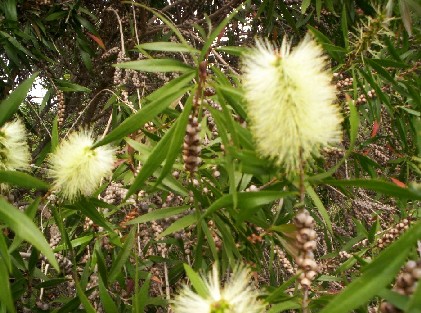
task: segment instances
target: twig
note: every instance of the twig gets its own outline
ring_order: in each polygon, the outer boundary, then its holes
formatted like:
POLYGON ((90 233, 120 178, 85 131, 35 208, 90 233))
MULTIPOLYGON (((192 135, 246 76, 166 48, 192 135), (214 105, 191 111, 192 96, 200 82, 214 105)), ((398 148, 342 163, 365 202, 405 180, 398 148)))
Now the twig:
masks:
POLYGON ((217 59, 223 64, 229 68, 235 75, 239 75, 239 73, 225 61, 219 53, 212 48, 212 54, 214 54, 217 59))
POLYGON ((124 39, 123 30, 121 19, 117 11, 111 7, 110 7, 106 9, 106 10, 114 12, 118 21, 119 25, 120 34, 121 46, 121 50, 123 55, 125 55, 124 39))

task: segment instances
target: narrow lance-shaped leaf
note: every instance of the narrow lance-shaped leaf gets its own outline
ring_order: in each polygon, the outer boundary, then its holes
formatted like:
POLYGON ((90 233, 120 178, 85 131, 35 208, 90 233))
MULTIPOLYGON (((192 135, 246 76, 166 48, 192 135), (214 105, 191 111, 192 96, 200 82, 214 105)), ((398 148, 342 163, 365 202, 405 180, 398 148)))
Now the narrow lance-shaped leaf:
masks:
POLYGON ((421 194, 412 189, 399 187, 395 184, 379 180, 371 179, 363 179, 341 180, 330 180, 324 180, 323 183, 335 186, 347 186, 358 187, 371 190, 387 195, 395 197, 402 198, 417 200, 421 200, 421 194))
POLYGON ((331 234, 333 234, 332 225, 329 215, 321 200, 320 199, 317 194, 311 186, 310 184, 306 184, 305 186, 307 194, 309 195, 313 202, 316 206, 321 216, 322 216, 327 228, 331 234))
POLYGON ((135 47, 147 50, 156 51, 161 51, 180 52, 186 52, 199 53, 199 51, 188 45, 182 44, 183 43, 169 42, 153 42, 149 43, 144 43, 137 46, 135 47))
POLYGON ((23 82, 4 100, 0 104, 0 126, 2 126, 18 109, 20 105, 24 100, 33 83, 38 75, 37 72, 23 82))
POLYGON ((46 183, 26 173, 17 171, 0 171, 0 183, 5 183, 23 188, 31 189, 34 188, 40 190, 48 190, 50 186, 46 183))
POLYGON ((187 105, 184 108, 182 113, 177 120, 175 127, 174 133, 173 133, 165 160, 165 164, 163 167, 160 175, 154 185, 157 186, 171 170, 175 160, 180 153, 180 148, 183 142, 186 131, 187 124, 189 119, 189 115, 192 108, 192 104, 193 92, 187 101, 187 105))
POLYGON ((171 59, 144 59, 142 60, 132 61, 116 64, 115 67, 136 70, 146 72, 182 72, 191 71, 194 69, 188 65, 177 60, 171 59))
POLYGON ((310 181, 315 181, 323 179, 328 177, 335 173, 337 170, 345 161, 350 155, 353 152, 357 137, 358 133, 359 123, 359 118, 358 111, 356 107, 352 102, 352 101, 348 95, 346 95, 348 106, 349 104, 350 112, 349 122, 350 124, 350 145, 343 158, 333 167, 327 171, 323 173, 312 176, 307 179, 310 181))
POLYGON ((208 54, 210 48, 216 37, 221 34, 221 33, 227 24, 231 21, 234 16, 238 14, 238 10, 234 9, 232 13, 229 16, 225 17, 223 21, 219 23, 219 24, 212 32, 207 39, 202 48, 201 54, 200 56, 200 60, 204 60, 205 58, 208 54))
POLYGON ((101 140, 94 144, 94 148, 103 145, 104 145, 113 141, 120 140, 125 136, 136 131, 142 127, 143 127, 145 123, 152 119, 166 108, 173 102, 184 94, 189 88, 185 87, 160 99, 155 100, 144 107, 135 114, 128 118, 116 128, 101 140))
POLYGON ((76 289, 77 294, 80 300, 84 307, 84 310, 88 313, 96 313, 96 312, 85 293, 85 292, 80 285, 79 281, 75 281, 76 289))
POLYGON ((8 311, 11 313, 15 313, 16 312, 15 307, 13 301, 13 297, 11 292, 9 274, 6 265, 0 257, 0 282, 2 290, 0 293, 0 303, 3 303, 8 311))
POLYGON ((133 246, 135 238, 135 232, 136 228, 132 228, 132 229, 128 236, 127 237, 125 242, 122 248, 114 260, 114 262, 111 269, 110 268, 109 277, 109 282, 113 282, 118 276, 121 272, 122 267, 123 267, 131 253, 133 246))
POLYGON ((415 224, 395 242, 379 254, 363 271, 362 275, 354 280, 337 296, 330 301, 323 309, 320 313, 345 313, 350 312, 367 302, 375 295, 385 287, 392 282, 402 265, 406 259, 408 254, 414 246, 417 241, 421 238, 421 221, 415 224))
POLYGON ((199 274, 196 273, 188 264, 184 264, 184 268, 186 273, 192 284, 198 295, 199 295, 205 299, 208 295, 208 291, 206 286, 199 274))
POLYGON ((48 260, 53 267, 59 272, 59 266, 54 256, 54 254, 44 236, 30 218, 13 206, 8 203, 4 198, 0 197, 0 221, 5 224, 12 229, 14 233, 31 244, 41 252, 48 260))

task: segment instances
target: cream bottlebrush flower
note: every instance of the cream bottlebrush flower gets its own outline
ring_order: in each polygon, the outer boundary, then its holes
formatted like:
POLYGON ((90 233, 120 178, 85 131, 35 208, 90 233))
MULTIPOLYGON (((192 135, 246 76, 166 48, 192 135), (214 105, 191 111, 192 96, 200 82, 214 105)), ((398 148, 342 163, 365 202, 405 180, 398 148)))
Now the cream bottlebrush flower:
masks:
POLYGON ((222 289, 217 268, 214 266, 212 271, 207 277, 201 277, 206 289, 206 297, 203 297, 194 292, 191 288, 185 286, 172 302, 173 313, 258 313, 265 312, 265 305, 257 299, 259 292, 250 285, 250 281, 251 275, 249 270, 243 267, 237 267, 230 278, 222 289))
POLYGON ((14 121, 6 123, 0 128, 0 170, 6 170, 10 171, 21 170, 27 170, 29 167, 31 158, 29 148, 26 139, 26 132, 25 128, 23 124, 20 120, 14 120, 14 121))
POLYGON ((83 130, 79 132, 74 132, 58 146, 56 150, 49 158, 49 164, 50 166, 49 175, 53 180, 53 190, 59 191, 63 197, 71 201, 75 200, 80 195, 90 196, 99 185, 102 178, 111 174, 114 164, 115 158, 114 156, 115 150, 109 146, 102 146, 92 150, 94 139, 91 131, 83 130))
POLYGON ((243 58, 243 82, 251 126, 258 150, 262 155, 271 158, 279 165, 284 164, 287 173, 291 174, 298 171, 301 160, 306 161, 310 159, 312 154, 318 155, 320 147, 339 141, 341 137, 341 123, 342 119, 338 107, 333 104, 335 97, 335 89, 331 83, 331 74, 326 70, 326 61, 320 46, 308 36, 290 52, 290 44, 284 39, 281 48, 276 47, 265 41, 257 41, 257 46, 243 58))

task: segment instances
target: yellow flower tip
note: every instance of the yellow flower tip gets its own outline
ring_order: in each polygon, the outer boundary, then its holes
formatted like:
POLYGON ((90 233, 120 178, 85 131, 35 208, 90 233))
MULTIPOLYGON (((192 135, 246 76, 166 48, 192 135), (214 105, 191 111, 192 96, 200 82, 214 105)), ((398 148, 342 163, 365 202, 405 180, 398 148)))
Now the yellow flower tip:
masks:
POLYGON ((242 63, 243 77, 243 83, 252 133, 255 139, 258 151, 263 156, 274 160, 277 165, 284 165, 287 174, 297 173, 301 162, 309 161, 313 155, 318 155, 321 147, 341 141, 341 117, 338 106, 333 104, 336 91, 331 82, 331 73, 326 70, 327 63, 320 46, 308 36, 307 37, 292 50, 290 44, 285 38, 280 48, 273 45, 267 41, 257 41, 256 47, 243 57, 242 63))
POLYGON ((79 132, 74 132, 57 147, 56 151, 49 156, 49 177, 53 179, 53 190, 60 192, 63 198, 73 201, 81 195, 88 196, 92 194, 100 184, 101 179, 112 174, 115 158, 115 149, 107 145, 93 149, 94 139, 91 131, 83 130, 79 132))
POLYGON ((251 273, 247 268, 239 266, 234 271, 232 275, 222 288, 217 268, 214 266, 212 272, 206 277, 201 277, 206 290, 206 296, 203 297, 194 292, 191 288, 184 286, 180 293, 172 302, 172 306, 174 313, 242 313, 246 312, 251 313, 260 313, 265 312, 265 304, 256 299, 260 294, 257 290, 250 285, 251 273))
POLYGON ((29 169, 31 157, 28 144, 26 138, 26 131, 23 123, 17 119, 10 122, 5 123, 0 129, 0 170, 16 171, 17 170, 25 170, 29 169))

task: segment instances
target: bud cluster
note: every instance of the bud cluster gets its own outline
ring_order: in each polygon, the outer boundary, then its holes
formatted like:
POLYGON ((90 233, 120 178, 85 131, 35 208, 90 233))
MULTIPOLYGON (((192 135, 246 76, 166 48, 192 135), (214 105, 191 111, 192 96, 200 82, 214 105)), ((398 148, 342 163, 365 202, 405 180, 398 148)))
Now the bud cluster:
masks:
MULTIPOLYGON (((356 104, 358 105, 365 104, 367 102, 367 98, 366 98, 365 94, 361 94, 357 99, 356 104)), ((373 89, 372 89, 367 92, 367 94, 368 98, 372 99, 376 96, 375 94, 375 90, 373 89)))
POLYGON ((314 255, 313 251, 315 250, 317 243, 316 244, 317 234, 314 228, 315 224, 314 220, 306 209, 302 209, 294 218, 294 223, 297 229, 295 245, 298 251, 297 252, 296 262, 301 273, 299 279, 301 286, 306 289, 310 288, 311 282, 316 276, 318 271, 318 265, 314 259, 314 255))

